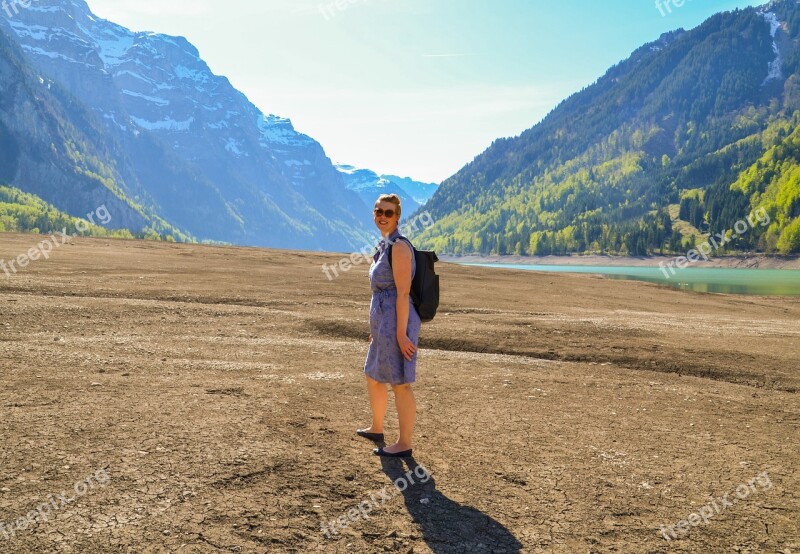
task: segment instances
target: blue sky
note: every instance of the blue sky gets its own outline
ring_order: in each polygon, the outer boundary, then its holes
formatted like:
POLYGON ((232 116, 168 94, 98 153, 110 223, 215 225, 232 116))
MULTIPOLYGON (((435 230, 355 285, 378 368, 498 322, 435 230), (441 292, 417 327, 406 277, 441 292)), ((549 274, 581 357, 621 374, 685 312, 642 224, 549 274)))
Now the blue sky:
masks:
POLYGON ((564 98, 589 84, 644 43, 678 27, 693 28, 715 12, 765 3, 736 0, 683 0, 663 0, 660 10, 654 0, 337 0, 273 0, 87 0, 96 14, 133 29, 186 36, 196 46, 213 71, 226 76, 263 111, 291 118, 296 128, 321 142, 331 160, 437 183, 456 172, 497 138, 516 135, 535 124, 564 98))

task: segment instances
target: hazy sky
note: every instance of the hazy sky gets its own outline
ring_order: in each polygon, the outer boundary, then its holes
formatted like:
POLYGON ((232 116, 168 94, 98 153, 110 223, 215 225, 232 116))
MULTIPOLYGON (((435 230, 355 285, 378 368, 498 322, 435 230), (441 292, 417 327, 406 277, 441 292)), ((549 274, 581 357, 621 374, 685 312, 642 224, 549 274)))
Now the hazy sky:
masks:
POLYGON ((596 80, 612 65, 627 57, 633 50, 669 30, 694 27, 715 12, 764 3, 741 0, 685 0, 680 8, 681 0, 663 0, 660 10, 653 0, 107 0, 87 0, 96 14, 138 31, 152 31, 188 37, 215 73, 225 75, 263 111, 291 118, 296 129, 320 141, 331 160, 437 183, 469 162, 496 138, 516 135, 535 124, 564 98, 596 80))

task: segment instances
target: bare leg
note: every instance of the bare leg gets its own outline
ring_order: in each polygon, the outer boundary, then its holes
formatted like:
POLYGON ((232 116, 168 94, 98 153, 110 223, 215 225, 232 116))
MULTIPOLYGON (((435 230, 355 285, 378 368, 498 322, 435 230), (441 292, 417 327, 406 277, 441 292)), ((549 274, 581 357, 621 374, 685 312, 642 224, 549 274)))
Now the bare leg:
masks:
POLYGON ((374 380, 368 376, 366 376, 368 392, 372 414, 372 425, 364 431, 372 433, 383 433, 384 420, 388 403, 388 389, 386 384, 374 380))
POLYGON ((395 399, 399 422, 400 433, 400 437, 397 443, 383 449, 387 452, 394 453, 407 450, 412 449, 412 438, 415 421, 416 411, 416 406, 414 394, 410 384, 394 385, 392 387, 395 395, 395 399))

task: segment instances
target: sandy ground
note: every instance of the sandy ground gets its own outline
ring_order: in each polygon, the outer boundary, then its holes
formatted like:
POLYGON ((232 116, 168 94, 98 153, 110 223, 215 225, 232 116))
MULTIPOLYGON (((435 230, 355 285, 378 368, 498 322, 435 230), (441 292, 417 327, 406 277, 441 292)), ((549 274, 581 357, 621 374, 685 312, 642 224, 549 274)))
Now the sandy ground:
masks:
MULTIPOLYGON (((442 256, 443 261, 474 263, 506 263, 540 265, 590 265, 640 267, 659 267, 660 261, 666 265, 675 261, 675 257, 658 256, 640 257, 607 256, 595 255, 543 256, 521 256, 507 255, 505 256, 442 256)), ((708 261, 701 259, 689 265, 693 268, 723 268, 784 269, 800 269, 800 256, 766 256, 757 254, 753 255, 724 256, 710 257, 708 261)))
MULTIPOLYGON (((362 264, 330 281, 320 265, 339 261, 340 255, 77 238, 7 280, 0 278, 0 522, 10 523, 52 499, 51 507, 5 539, 0 529, 0 552, 311 552, 800 553, 800 401, 800 299, 701 294, 587 275, 557 275, 439 264, 443 288, 441 312, 423 331, 416 389, 419 415, 413 462, 380 461, 353 431, 369 422, 362 370, 367 344, 368 268, 362 264), (674 526, 696 515, 668 541, 660 526, 674 526), (345 524, 326 536, 320 525, 340 517, 345 524)), ((0 234, 0 260, 18 256, 40 240, 32 235, 0 234)), ((390 406, 386 430, 394 441, 397 421, 390 406)))

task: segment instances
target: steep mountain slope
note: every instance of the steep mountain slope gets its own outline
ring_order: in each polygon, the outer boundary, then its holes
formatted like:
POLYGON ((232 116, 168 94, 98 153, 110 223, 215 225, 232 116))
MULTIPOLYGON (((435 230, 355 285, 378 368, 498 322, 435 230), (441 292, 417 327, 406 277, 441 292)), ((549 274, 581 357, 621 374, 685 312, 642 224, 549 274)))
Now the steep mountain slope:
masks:
POLYGON ((800 8, 793 0, 777 0, 764 7, 717 14, 692 31, 678 30, 642 47, 592 85, 564 101, 541 122, 518 137, 496 140, 487 150, 442 185, 426 206, 437 222, 416 239, 420 244, 450 253, 541 254, 577 252, 607 252, 629 254, 682 251, 702 238, 681 232, 691 228, 677 217, 692 212, 700 234, 728 230, 758 206, 770 209, 771 226, 756 228, 736 243, 736 248, 787 249, 794 228, 793 201, 769 204, 761 194, 771 176, 749 188, 735 185, 742 173, 794 131, 800 106, 800 56, 797 45, 800 34, 800 8), (777 210, 786 208, 786 217, 781 218, 777 210), (686 209, 694 197, 694 211, 686 209))
POLYGON ((113 161, 110 151, 115 145, 104 142, 102 126, 83 106, 57 85, 34 74, 28 66, 17 46, 0 31, 0 183, 14 183, 27 191, 47 198, 56 208, 81 217, 104 204, 113 215, 112 228, 127 228, 134 232, 159 233, 181 239, 188 238, 159 218, 153 211, 139 201, 148 201, 135 182, 126 182, 119 165, 113 161))
MULTIPOLYGON (((316 140, 295 131, 289 120, 262 113, 223 77, 213 75, 194 47, 183 38, 149 33, 136 33, 94 16, 83 0, 39 0, 12 18, 0 18, 0 29, 16 39, 33 67, 46 78, 61 84, 103 124, 100 131, 110 145, 110 157, 127 160, 122 176, 164 218, 202 239, 279 247, 344 250, 360 246, 369 235, 369 211, 358 196, 344 187, 343 181, 316 140)), ((69 191, 42 184, 36 193, 49 202, 69 191)), ((27 191, 32 184, 18 184, 27 191)))
POLYGON ((365 204, 371 207, 377 197, 383 194, 396 194, 400 197, 404 214, 410 215, 418 209, 420 205, 416 200, 401 187, 395 183, 369 169, 360 169, 350 165, 342 164, 335 164, 336 168, 341 174, 348 189, 358 194, 365 204))

